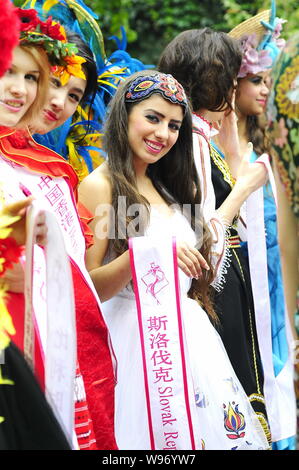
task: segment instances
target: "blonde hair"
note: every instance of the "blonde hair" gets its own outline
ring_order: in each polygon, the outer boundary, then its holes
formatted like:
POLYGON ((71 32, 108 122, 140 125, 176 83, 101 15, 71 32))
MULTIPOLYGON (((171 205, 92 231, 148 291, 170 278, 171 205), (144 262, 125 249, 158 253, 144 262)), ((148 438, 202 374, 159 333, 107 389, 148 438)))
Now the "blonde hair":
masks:
POLYGON ((50 74, 50 65, 46 53, 42 47, 37 46, 18 44, 20 48, 32 57, 37 64, 40 73, 38 81, 37 90, 37 94, 35 99, 33 103, 23 116, 18 123, 16 127, 19 128, 23 128, 27 126, 33 120, 34 116, 38 115, 43 107, 47 96, 49 84, 50 74))

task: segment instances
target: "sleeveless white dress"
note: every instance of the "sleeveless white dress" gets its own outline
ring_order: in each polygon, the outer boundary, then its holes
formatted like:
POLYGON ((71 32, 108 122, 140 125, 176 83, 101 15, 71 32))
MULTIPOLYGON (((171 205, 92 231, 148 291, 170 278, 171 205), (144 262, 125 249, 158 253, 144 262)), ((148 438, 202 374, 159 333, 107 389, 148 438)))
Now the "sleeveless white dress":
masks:
MULTIPOLYGON (((202 444, 202 449, 225 450, 263 450, 269 448, 266 437, 242 387, 234 372, 220 338, 205 312, 197 302, 187 297, 191 281, 180 269, 181 307, 193 383, 188 385, 193 389, 202 444)), ((117 361, 117 375, 115 417, 115 425, 116 439, 119 449, 146 450, 151 448, 148 427, 141 349, 135 300, 132 288, 128 286, 111 299, 102 303, 102 309, 110 334, 117 361)), ((186 218, 178 211, 174 211, 172 216, 168 217, 152 207, 149 227, 145 235, 157 238, 157 233, 162 235, 175 235, 177 240, 182 240, 193 246, 195 245, 195 235, 186 218)))

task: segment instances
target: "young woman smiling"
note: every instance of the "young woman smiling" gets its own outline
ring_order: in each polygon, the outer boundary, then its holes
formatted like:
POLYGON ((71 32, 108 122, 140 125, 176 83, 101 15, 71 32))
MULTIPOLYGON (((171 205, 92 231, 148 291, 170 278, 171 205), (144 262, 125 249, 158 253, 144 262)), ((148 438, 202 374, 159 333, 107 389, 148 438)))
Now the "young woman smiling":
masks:
POLYGON ((209 297, 209 286, 214 274, 211 262, 211 238, 209 230, 196 209, 200 207, 201 197, 192 151, 192 121, 190 108, 183 88, 171 75, 149 70, 133 75, 119 86, 110 105, 105 131, 105 144, 108 160, 83 180, 79 187, 79 198, 95 216, 91 224, 95 237, 95 243, 87 252, 86 262, 95 286, 103 302, 102 306, 118 364, 115 411, 116 438, 119 449, 232 449, 233 445, 226 430, 232 412, 238 423, 242 412, 252 447, 241 437, 236 447, 265 449, 268 445, 261 427, 231 366, 220 339, 209 319, 218 322, 209 297), (181 379, 172 375, 185 360, 190 366, 190 374, 181 379), (164 251, 171 251, 172 237, 176 237, 176 247, 167 263, 163 258, 164 251), (182 326, 175 325, 168 329, 165 323, 180 316, 179 309, 182 314, 182 326), (111 212, 119 223, 124 215, 124 225, 118 224, 116 236, 111 230, 112 224, 111 212), (152 349, 146 353, 144 336, 151 330, 152 349), (167 349, 180 343, 181 353, 176 353, 175 359, 167 349), (148 308, 152 318, 139 321, 140 317, 148 308), (143 244, 137 259, 133 247, 139 242, 143 244), (179 299, 180 307, 172 308, 173 299, 179 299), (183 212, 184 207, 190 210, 189 215, 183 212), (153 252, 147 251, 153 242, 153 252), (178 339, 184 335, 184 343, 178 339), (122 203, 125 198, 125 213, 122 203), (151 319, 151 328, 146 326, 151 319))

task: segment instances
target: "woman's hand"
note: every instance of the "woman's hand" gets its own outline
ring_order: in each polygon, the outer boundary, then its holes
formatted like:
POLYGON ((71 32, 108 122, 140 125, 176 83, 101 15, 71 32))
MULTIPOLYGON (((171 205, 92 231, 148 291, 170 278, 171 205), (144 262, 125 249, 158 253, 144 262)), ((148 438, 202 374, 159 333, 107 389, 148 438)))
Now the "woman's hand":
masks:
MULTIPOLYGON (((18 245, 24 245, 26 242, 26 212, 33 200, 33 196, 25 199, 5 206, 2 210, 2 214, 12 217, 18 217, 20 219, 10 225, 12 230, 9 236, 14 238, 18 245)), ((24 293, 24 281, 25 279, 23 265, 19 262, 14 264, 13 267, 7 269, 0 279, 0 284, 4 284, 10 292, 19 293, 24 293)), ((37 217, 35 232, 35 242, 41 245, 45 245, 47 241, 47 230, 45 213, 41 210, 37 217)))
POLYGON ((178 265, 187 276, 189 277, 198 279, 202 274, 202 269, 210 269, 207 263, 203 257, 197 249, 191 247, 187 244, 183 242, 177 242, 177 251, 178 265))
POLYGON ((236 186, 238 187, 246 193, 248 197, 251 193, 255 191, 266 183, 268 179, 268 173, 266 168, 264 164, 258 163, 250 163, 249 159, 252 151, 252 143, 249 143, 247 150, 241 161, 238 171, 236 179, 236 186))
POLYGON ((10 225, 10 227, 12 230, 9 236, 13 237, 16 241, 18 245, 24 245, 26 241, 26 211, 32 202, 34 197, 30 197, 4 206, 2 210, 2 214, 12 217, 17 217, 20 219, 10 225))
POLYGON ((222 119, 217 126, 213 125, 219 132, 213 139, 223 153, 226 161, 234 178, 236 176, 237 172, 242 159, 240 145, 237 122, 238 120, 235 110, 235 91, 232 98, 232 110, 225 111, 222 119))
MULTIPOLYGON (((11 224, 12 231, 10 234, 16 241, 18 245, 24 245, 26 242, 26 213, 27 209, 30 205, 34 199, 32 196, 27 198, 10 204, 3 207, 2 213, 5 215, 8 215, 12 217, 21 217, 18 221, 11 224)), ((40 211, 38 215, 35 236, 36 243, 41 245, 45 245, 47 240, 47 231, 46 220, 44 212, 40 211)))

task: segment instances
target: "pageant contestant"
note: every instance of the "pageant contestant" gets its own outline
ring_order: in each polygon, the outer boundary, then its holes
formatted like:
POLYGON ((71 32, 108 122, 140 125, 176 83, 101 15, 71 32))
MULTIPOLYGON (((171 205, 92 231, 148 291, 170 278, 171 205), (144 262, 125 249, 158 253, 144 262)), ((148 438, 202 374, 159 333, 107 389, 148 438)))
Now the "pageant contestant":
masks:
MULTIPOLYGON (((113 396, 114 380, 112 376, 110 357, 107 350, 107 330, 99 313, 95 297, 87 291, 76 268, 72 265, 75 288, 74 292, 78 309, 77 323, 78 341, 78 358, 81 363, 80 368, 83 375, 88 404, 99 449, 108 448, 113 448, 114 444, 113 431, 113 396), (105 382, 102 387, 98 382, 101 376, 105 375, 105 382), (99 358, 91 364, 89 360, 90 356, 99 358), (88 317, 85 315, 88 309, 88 317)), ((60 69, 60 74, 51 71, 47 96, 42 110, 29 126, 32 132, 42 134, 50 132, 56 129, 73 116, 79 105, 83 107, 87 100, 92 103, 91 97, 95 95, 97 88, 97 74, 92 52, 78 34, 67 31, 68 41, 75 45, 78 51, 77 55, 83 60, 82 69, 85 79, 80 76, 69 75, 66 82, 62 75, 64 71, 60 69)), ((91 215, 82 204, 77 205, 81 221, 84 225, 85 237, 87 246, 92 243, 92 234, 86 222, 91 219, 91 215)))
MULTIPOLYGON (((277 230, 276 205, 270 182, 263 189, 263 198, 260 190, 260 200, 258 204, 254 204, 254 217, 256 221, 260 211, 260 222, 264 217, 264 226, 260 223, 260 233, 257 227, 250 225, 247 235, 251 278, 257 280, 263 271, 263 276, 268 278, 268 285, 258 282, 253 285, 254 299, 268 298, 267 303, 267 310, 263 304, 262 315, 268 317, 269 327, 268 331, 272 333, 272 358, 269 368, 273 369, 277 381, 283 388, 285 398, 281 397, 281 403, 285 410, 290 400, 295 403, 294 395, 292 357, 290 343, 291 332, 289 326, 293 321, 288 320, 283 288, 277 230), (262 240, 262 252, 257 249, 262 240), (261 212, 264 205, 264 216, 261 212)), ((253 151, 250 159, 253 163, 261 154, 266 153, 272 156, 271 146, 267 142, 264 126, 259 119, 263 118, 269 92, 271 68, 280 53, 285 41, 279 37, 283 21, 275 16, 275 2, 272 2, 272 9, 264 11, 235 27, 228 35, 240 41, 242 53, 242 62, 238 77, 238 82, 236 92, 236 108, 238 132, 242 153, 250 140, 253 144, 253 151)), ((289 442, 286 438, 281 442, 273 443, 273 449, 295 449, 295 443, 292 437, 291 426, 288 431, 284 431, 283 437, 290 437, 289 442)), ((294 406, 288 407, 289 423, 294 423, 295 413, 294 406)), ((243 248, 248 257, 247 242, 243 248)), ((263 334, 267 333, 264 326, 263 334)), ((247 205, 247 212, 251 210, 247 205)), ((264 365, 264 369, 269 367, 264 365)))
MULTIPOLYGON (((223 33, 219 33, 204 29, 183 32, 169 44, 161 55, 159 67, 163 71, 171 73, 182 82, 193 103, 193 145, 198 171, 203 184, 207 189, 204 204, 211 204, 226 225, 226 241, 227 263, 220 285, 216 286, 214 300, 215 309, 219 316, 220 324, 218 330, 238 378, 242 384, 270 442, 272 432, 274 441, 290 435, 290 426, 289 415, 283 414, 282 407, 285 399, 291 399, 276 385, 272 360, 271 329, 267 328, 263 333, 263 315, 257 315, 255 308, 257 299, 253 297, 249 267, 241 248, 241 238, 247 233, 244 211, 244 202, 248 203, 257 190, 265 184, 267 172, 263 164, 249 163, 249 156, 252 150, 252 143, 248 144, 249 153, 246 158, 247 171, 244 166, 245 161, 240 150, 235 114, 232 110, 234 103, 234 90, 241 65, 242 56, 237 42, 223 33), (217 133, 218 126, 221 119, 220 133, 225 160, 211 144, 211 140, 217 133), (268 421, 270 413, 271 431, 268 421), (267 395, 265 404, 265 384, 267 395)), ((258 282, 264 281, 262 276, 258 282)))
MULTIPOLYGON (((263 393, 263 376, 255 325, 254 310, 248 268, 241 255, 240 240, 236 228, 236 224, 241 206, 250 194, 266 182, 266 172, 262 165, 248 164, 248 154, 243 160, 239 153, 237 134, 231 132, 235 125, 232 113, 227 113, 232 109, 233 91, 241 62, 241 53, 236 42, 225 34, 206 29, 190 30, 179 34, 165 49, 160 58, 159 69, 166 73, 172 73, 183 85, 192 102, 193 111, 193 146, 195 161, 203 190, 203 210, 205 218, 213 226, 211 215, 216 209, 216 217, 222 221, 226 231, 224 243, 226 253, 225 269, 222 269, 220 281, 215 287, 214 303, 219 319, 218 329, 234 369, 252 404, 263 426, 269 442, 271 438, 268 425, 263 393), (226 127, 230 135, 226 140, 226 145, 231 144, 228 154, 233 167, 234 179, 228 165, 211 146, 210 139, 217 133, 212 124, 225 119, 230 123, 226 127)), ((251 153, 252 145, 247 149, 251 153)))
POLYGON ((266 449, 268 445, 258 420, 232 368, 220 339, 210 320, 217 321, 208 295, 209 285, 213 277, 211 258, 211 241, 208 228, 197 219, 196 209, 200 202, 199 184, 193 159, 191 113, 183 88, 172 76, 153 71, 134 74, 119 87, 111 103, 105 130, 105 144, 108 160, 86 178, 79 186, 79 198, 95 216, 92 226, 96 243, 87 251, 87 266, 97 290, 103 302, 102 306, 111 336, 117 360, 116 413, 115 419, 117 443, 120 449, 266 449), (143 338, 147 328, 139 325, 137 311, 158 308, 165 316, 152 318, 151 327, 152 350, 150 354, 154 371, 147 367, 144 358, 143 338), (176 236, 176 251, 173 259, 179 273, 180 294, 173 295, 173 281, 155 260, 171 247, 170 236, 176 236), (166 333, 156 322, 160 318, 166 329, 166 323, 176 317, 176 311, 167 312, 169 305, 181 295, 177 307, 181 311, 183 326, 166 333), (151 261, 149 274, 144 278, 142 296, 134 274, 145 260, 151 261), (186 336, 183 343, 184 357, 177 356, 177 361, 166 350, 180 343, 179 336, 184 330, 186 336), (173 379, 174 369, 179 370, 183 359, 190 367, 184 381, 173 379), (154 245, 153 259, 148 255, 147 246, 158 237, 161 241, 154 245), (134 232, 134 211, 139 211, 136 233, 140 236, 128 239, 134 232), (118 226, 114 237, 113 214, 118 221, 124 216, 124 226, 118 226), (183 206, 191 208, 189 220, 181 210, 183 206), (168 411, 161 415, 162 404, 169 404, 168 411), (144 241, 138 258, 135 248, 144 241), (152 373, 156 373, 156 380, 146 380, 152 373), (122 213, 123 198, 128 212, 122 213), (175 386, 180 388, 172 402, 175 386), (165 288, 159 295, 161 281, 165 288), (111 217, 107 217, 109 207, 111 217))
MULTIPOLYGON (((101 315, 100 303, 89 276, 85 268, 85 241, 83 225, 78 215, 75 200, 75 192, 78 180, 74 171, 66 161, 56 153, 35 143, 28 131, 16 131, 2 127, 0 141, 1 155, 1 172, 7 176, 6 181, 12 179, 20 182, 21 194, 32 195, 54 213, 61 227, 72 268, 75 296, 78 346, 77 350, 79 367, 83 366, 82 377, 78 370, 76 381, 76 422, 75 426, 79 445, 81 449, 112 449, 116 447, 113 430, 114 376, 107 329, 101 315), (89 415, 89 403, 93 407, 91 419, 89 415), (85 389, 87 397, 87 404, 85 398, 85 389)), ((89 73, 91 69, 86 59, 78 55, 76 46, 67 42, 64 29, 57 23, 40 22, 34 10, 18 10, 22 22, 21 29, 21 45, 27 44, 34 50, 40 50, 42 45, 48 52, 54 49, 56 57, 60 57, 60 62, 51 63, 53 73, 61 74, 61 67, 65 67, 66 72, 72 70, 68 77, 77 79, 77 91, 82 98, 87 87, 96 86, 96 74, 89 73), (67 65, 70 61, 77 66, 70 69, 67 65), (68 62, 62 61, 67 50, 68 62)), ((19 312, 23 310, 24 298, 21 293, 12 295, 9 307, 16 322, 17 339, 22 346, 24 323, 19 312)), ((43 386, 43 346, 38 329, 44 327, 41 320, 41 325, 37 324, 36 356, 37 372, 40 381, 43 386)), ((43 253, 41 249, 35 260, 35 269, 40 271, 36 278, 35 293, 43 286, 43 253)), ((34 297, 34 307, 37 312, 45 311, 42 298, 39 294, 34 297)), ((34 78, 30 76, 30 82, 35 83, 34 78)), ((50 63, 54 57, 49 53, 50 63)), ((45 84, 49 88, 49 77, 45 84)), ((48 62, 44 70, 49 70, 48 62)))

